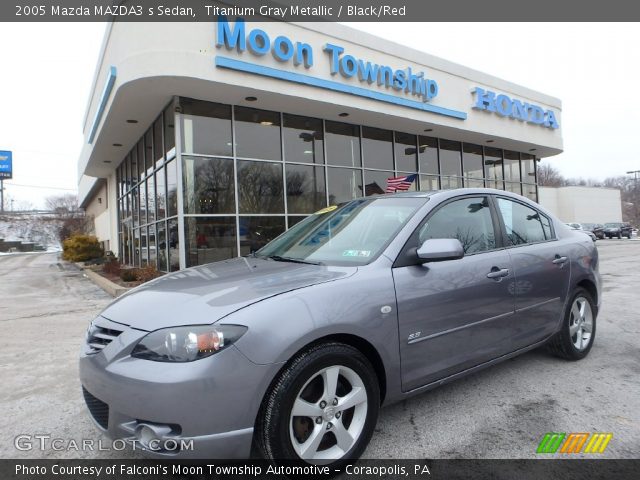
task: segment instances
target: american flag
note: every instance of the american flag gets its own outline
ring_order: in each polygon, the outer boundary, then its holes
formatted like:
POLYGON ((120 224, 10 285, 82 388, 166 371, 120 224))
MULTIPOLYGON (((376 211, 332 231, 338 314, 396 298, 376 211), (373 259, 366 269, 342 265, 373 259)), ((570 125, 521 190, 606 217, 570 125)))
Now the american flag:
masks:
POLYGON ((412 174, 407 176, 397 177, 391 177, 387 179, 386 193, 393 193, 397 191, 407 191, 415 180, 418 174, 412 174))

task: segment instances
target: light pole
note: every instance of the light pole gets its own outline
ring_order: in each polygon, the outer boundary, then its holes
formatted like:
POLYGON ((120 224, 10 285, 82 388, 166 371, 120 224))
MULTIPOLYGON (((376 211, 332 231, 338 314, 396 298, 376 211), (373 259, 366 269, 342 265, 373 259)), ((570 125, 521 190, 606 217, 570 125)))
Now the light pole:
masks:
POLYGON ((640 174, 640 170, 636 170, 634 171, 628 171, 625 173, 629 174, 633 174, 634 176, 634 196, 633 194, 634 202, 634 219, 637 226, 638 220, 638 174, 640 174))

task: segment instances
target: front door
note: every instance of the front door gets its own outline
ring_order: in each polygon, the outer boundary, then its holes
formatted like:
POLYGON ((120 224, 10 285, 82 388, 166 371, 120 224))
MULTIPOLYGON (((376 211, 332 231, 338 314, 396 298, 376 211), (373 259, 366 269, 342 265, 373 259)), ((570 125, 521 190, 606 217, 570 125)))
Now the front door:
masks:
POLYGON ((498 223, 488 198, 483 196, 461 197, 445 204, 429 215, 410 239, 405 249, 414 248, 429 238, 458 238, 464 246, 465 256, 461 259, 427 263, 422 265, 397 266, 393 270, 398 306, 402 379, 403 390, 408 391, 464 370, 507 353, 510 347, 515 306, 513 292, 514 279, 509 255, 496 232, 498 223))

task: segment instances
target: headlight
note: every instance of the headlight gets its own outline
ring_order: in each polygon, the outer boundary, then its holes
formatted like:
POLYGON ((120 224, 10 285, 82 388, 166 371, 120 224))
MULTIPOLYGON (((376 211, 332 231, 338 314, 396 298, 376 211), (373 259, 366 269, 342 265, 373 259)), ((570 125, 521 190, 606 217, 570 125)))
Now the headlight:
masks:
POLYGON ((131 353, 132 357, 161 362, 189 362, 210 356, 230 346, 246 332, 247 327, 234 325, 216 325, 214 326, 192 326, 176 327, 157 330, 148 334, 140 340, 131 353))

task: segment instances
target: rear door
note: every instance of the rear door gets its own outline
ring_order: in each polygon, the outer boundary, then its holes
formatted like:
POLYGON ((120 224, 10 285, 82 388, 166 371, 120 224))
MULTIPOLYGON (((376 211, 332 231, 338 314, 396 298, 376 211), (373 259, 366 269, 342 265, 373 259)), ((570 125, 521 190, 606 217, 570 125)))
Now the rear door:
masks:
POLYGON ((514 287, 516 315, 514 320, 513 350, 536 343, 555 332, 564 308, 564 302, 568 292, 570 277, 570 244, 556 239, 550 219, 536 209, 514 199, 498 196, 495 203, 506 235, 505 241, 508 245, 508 249, 515 277, 514 287))
POLYGON ((417 228, 395 263, 393 273, 396 291, 399 322, 402 386, 405 392, 461 371, 504 354, 510 348, 515 304, 512 287, 513 279, 510 256, 503 247, 501 237, 497 235, 499 224, 489 197, 476 195, 454 199, 439 207, 417 228), (408 265, 409 251, 429 238, 458 238, 463 245, 466 254, 462 259, 428 263, 421 265, 408 265))

